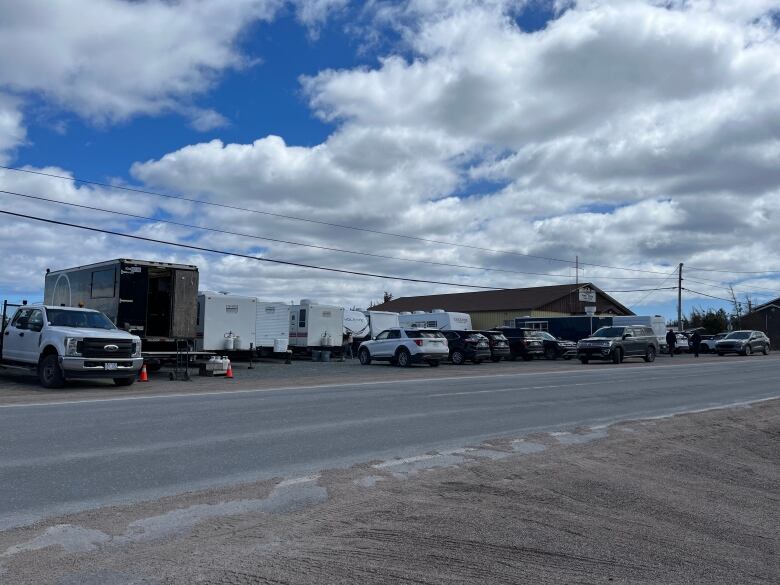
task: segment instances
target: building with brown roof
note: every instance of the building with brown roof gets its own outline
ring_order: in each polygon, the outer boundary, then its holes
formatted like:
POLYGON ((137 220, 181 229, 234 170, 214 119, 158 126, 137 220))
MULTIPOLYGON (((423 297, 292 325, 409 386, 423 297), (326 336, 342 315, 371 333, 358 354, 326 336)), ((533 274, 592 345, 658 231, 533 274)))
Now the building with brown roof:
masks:
POLYGON ((776 349, 780 348, 780 298, 778 298, 754 308, 751 312, 743 316, 740 321, 740 328, 762 331, 770 338, 772 348, 776 349))
POLYGON ((374 309, 394 312, 443 310, 468 313, 471 317, 474 329, 486 329, 511 323, 517 317, 544 317, 584 315, 586 305, 596 305, 596 314, 607 315, 635 315, 632 311, 591 283, 584 283, 524 288, 410 297, 403 297, 380 304, 374 309), (589 296, 591 300, 580 300, 589 296))

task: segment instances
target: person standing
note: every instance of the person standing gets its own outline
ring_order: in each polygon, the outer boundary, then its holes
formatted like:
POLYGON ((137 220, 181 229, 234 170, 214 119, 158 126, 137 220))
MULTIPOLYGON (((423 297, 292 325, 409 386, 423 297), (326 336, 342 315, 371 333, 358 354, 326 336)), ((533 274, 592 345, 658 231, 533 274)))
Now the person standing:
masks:
POLYGON ((691 342, 695 357, 699 357, 700 350, 702 338, 698 330, 693 333, 691 337, 691 342))
POLYGON ((673 357, 676 349, 676 344, 677 340, 676 335, 671 327, 666 335, 666 341, 668 346, 670 357, 673 357))

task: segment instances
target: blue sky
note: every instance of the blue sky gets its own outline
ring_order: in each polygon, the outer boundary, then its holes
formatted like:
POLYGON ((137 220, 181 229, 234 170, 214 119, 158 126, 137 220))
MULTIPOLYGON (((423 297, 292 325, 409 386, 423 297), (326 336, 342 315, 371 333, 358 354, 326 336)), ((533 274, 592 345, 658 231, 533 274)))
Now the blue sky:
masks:
MULTIPOLYGON (((675 291, 640 292, 659 285, 677 261, 722 272, 695 272, 691 289, 727 298, 729 284, 760 302, 780 293, 779 267, 780 239, 769 230, 778 220, 777 134, 771 122, 780 113, 777 2, 763 2, 737 7, 730 3, 658 6, 649 2, 571 2, 561 11, 551 2, 428 0, 363 3, 329 0, 311 3, 275 0, 136 2, 102 0, 79 10, 79 3, 0 0, 7 18, 0 31, 0 121, 0 160, 5 164, 201 197, 220 203, 464 244, 459 248, 195 206, 59 181, 0 172, 1 188, 188 223, 417 260, 494 268, 492 272, 371 258, 252 241, 25 202, 29 213, 179 241, 302 262, 482 286, 528 286, 566 282, 572 265, 533 257, 553 257, 638 270, 590 269, 584 276, 606 290, 642 289, 615 295, 627 306, 646 298, 636 312, 675 315, 675 291), (550 273, 548 277, 512 275, 501 270, 550 273), (487 252, 486 248, 518 251, 531 257, 487 252), (3 42, 27 49, 11 57, 3 42), (702 175, 714 186, 702 191, 702 175)), ((285 300, 312 296, 345 305, 364 305, 390 289, 397 296, 447 291, 446 287, 351 279, 192 254, 161 247, 56 230, 0 217, 0 253, 5 266, 0 295, 14 299, 39 296, 43 270, 111 257, 137 255, 202 263, 203 286, 285 300), (31 241, 29 250, 18 249, 19 237, 31 241)), ((685 308, 728 307, 728 303, 685 292, 685 308)), ((21 203, 4 195, 0 207, 18 209, 21 203)))

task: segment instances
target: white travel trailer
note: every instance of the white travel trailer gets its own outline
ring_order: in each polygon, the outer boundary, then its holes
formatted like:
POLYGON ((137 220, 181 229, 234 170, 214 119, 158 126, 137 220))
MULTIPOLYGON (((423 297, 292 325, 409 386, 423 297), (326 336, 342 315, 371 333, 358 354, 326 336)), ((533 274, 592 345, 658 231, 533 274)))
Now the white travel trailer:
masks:
POLYGON ((255 334, 255 346, 259 354, 282 353, 288 350, 290 334, 290 322, 291 306, 281 302, 264 302, 258 300, 256 308, 255 334))
POLYGON ((387 329, 400 326, 399 317, 398 313, 382 311, 375 311, 370 309, 362 312, 368 317, 369 327, 369 337, 373 338, 381 332, 387 329))
POLYGON ((345 310, 344 317, 344 330, 345 334, 351 332, 355 341, 360 341, 373 338, 379 333, 393 327, 399 327, 398 313, 382 311, 376 311, 370 310, 345 310))
POLYGON ((431 312, 419 311, 415 311, 411 313, 400 313, 398 318, 400 326, 404 326, 420 328, 429 328, 443 330, 472 330, 472 324, 470 316, 466 313, 454 312, 448 312, 441 309, 435 309, 431 312))
POLYGON ((198 297, 195 346, 197 351, 234 352, 250 350, 250 344, 255 344, 255 320, 257 299, 250 297, 246 297, 215 292, 199 292, 198 297))
POLYGON ((289 327, 289 339, 290 347, 295 351, 303 351, 309 349, 323 349, 340 348, 342 345, 344 329, 344 308, 335 306, 318 304, 308 299, 303 299, 299 305, 290 306, 289 327))
POLYGON ((616 316, 612 318, 612 324, 615 326, 639 325, 651 327, 661 346, 666 346, 666 322, 664 317, 655 315, 657 316, 616 316))

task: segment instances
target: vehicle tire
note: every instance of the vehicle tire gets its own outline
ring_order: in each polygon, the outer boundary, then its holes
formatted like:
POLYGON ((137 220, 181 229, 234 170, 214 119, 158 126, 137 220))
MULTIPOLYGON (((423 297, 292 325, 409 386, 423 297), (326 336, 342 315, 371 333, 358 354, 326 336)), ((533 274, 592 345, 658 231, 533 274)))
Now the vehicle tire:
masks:
POLYGON ((119 387, 124 387, 133 385, 136 380, 134 376, 130 378, 117 378, 113 379, 114 384, 119 387))
POLYGON ((65 379, 59 364, 59 357, 55 354, 48 354, 41 359, 38 366, 38 377, 41 384, 44 388, 53 389, 62 388, 65 384, 65 379))
POLYGON ((558 356, 557 355, 557 351, 552 347, 551 347, 544 351, 544 357, 549 360, 556 360, 558 356))
POLYGON ((406 348, 400 348, 397 352, 395 361, 397 366, 404 367, 410 367, 412 364, 411 356, 409 352, 406 348))
POLYGON ((465 357, 463 353, 460 351, 456 350, 452 352, 451 356, 451 360, 453 364, 458 365, 462 365, 465 361, 465 357))
POLYGON ((147 362, 147 371, 151 373, 159 372, 160 371, 162 367, 162 363, 160 362, 147 362))
POLYGON ((762 352, 765 356, 769 354, 770 353, 770 349, 769 345, 764 345, 762 352))
POLYGON ((579 359, 582 364, 588 364, 589 360, 588 358, 584 357, 580 358, 579 359))
POLYGON ((752 347, 748 344, 742 352, 744 356, 751 356, 752 354, 752 347))
POLYGON ((474 363, 472 364, 478 365, 482 363, 484 361, 481 359, 475 359, 471 361, 474 363))
POLYGON ((358 355, 361 365, 370 365, 372 360, 369 352, 365 347, 359 351, 359 355, 358 355))
POLYGON ((622 350, 618 348, 612 351, 612 363, 614 364, 618 364, 622 363, 623 359, 622 350))
POLYGON ((501 356, 495 356, 490 358, 493 363, 497 363, 501 361, 501 356))
POLYGON ((653 346, 649 346, 646 350, 645 356, 644 357, 644 361, 650 363, 650 362, 654 362, 656 358, 656 351, 654 347, 653 346))
POLYGON ((431 360, 428 360, 428 363, 430 367, 438 367, 440 364, 440 360, 436 360, 435 359, 431 360))

